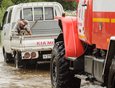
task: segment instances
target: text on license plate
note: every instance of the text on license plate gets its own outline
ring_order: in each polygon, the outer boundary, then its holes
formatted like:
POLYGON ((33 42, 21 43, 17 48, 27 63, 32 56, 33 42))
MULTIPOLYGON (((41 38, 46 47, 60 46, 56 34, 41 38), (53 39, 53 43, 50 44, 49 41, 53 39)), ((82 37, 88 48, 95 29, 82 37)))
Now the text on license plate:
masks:
POLYGON ((43 59, 47 59, 51 58, 51 54, 43 54, 43 59))

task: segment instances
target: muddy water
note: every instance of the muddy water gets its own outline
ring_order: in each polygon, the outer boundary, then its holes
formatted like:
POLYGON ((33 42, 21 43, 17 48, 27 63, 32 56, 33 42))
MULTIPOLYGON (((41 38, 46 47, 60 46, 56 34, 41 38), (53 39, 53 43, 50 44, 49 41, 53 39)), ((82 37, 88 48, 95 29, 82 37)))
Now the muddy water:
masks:
MULTIPOLYGON (((49 64, 41 65, 36 65, 36 67, 29 66, 29 68, 20 69, 18 70, 15 68, 14 64, 8 64, 4 63, 4 60, 2 54, 1 47, 0 49, 0 88, 51 88, 50 75, 50 66, 49 64)), ((101 87, 95 84, 91 84, 91 83, 82 79, 81 88, 103 88, 105 87, 101 87)))
POLYGON ((29 68, 17 70, 13 64, 8 64, 4 63, 4 59, 3 58, 1 48, 0 50, 0 88, 51 88, 50 77, 50 71, 48 70, 50 70, 49 66, 50 68, 49 64, 41 65, 36 65, 36 67, 29 66, 29 68))

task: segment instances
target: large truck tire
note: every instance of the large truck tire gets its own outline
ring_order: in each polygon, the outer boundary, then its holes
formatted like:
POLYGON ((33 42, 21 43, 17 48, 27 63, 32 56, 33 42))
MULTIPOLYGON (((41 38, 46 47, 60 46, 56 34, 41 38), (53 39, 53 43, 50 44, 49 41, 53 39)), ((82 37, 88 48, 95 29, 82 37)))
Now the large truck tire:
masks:
POLYGON ((21 52, 17 51, 15 57, 15 61, 14 59, 15 63, 15 67, 18 69, 22 67, 23 67, 22 59, 21 54, 21 52))
POLYGON ((54 46, 52 53, 51 66, 50 65, 51 73, 51 78, 52 88, 80 88, 80 86, 81 80, 74 77, 74 73, 73 72, 69 70, 69 61, 65 58, 64 54, 65 55, 64 43, 61 41, 59 42, 57 42, 54 46))
POLYGON ((4 62, 9 63, 10 63, 13 61, 12 57, 13 59, 12 54, 8 53, 7 54, 4 48, 3 49, 4 62))
POLYGON ((108 79, 108 84, 107 88, 115 88, 115 57, 113 61, 112 62, 112 63, 110 67, 108 79))

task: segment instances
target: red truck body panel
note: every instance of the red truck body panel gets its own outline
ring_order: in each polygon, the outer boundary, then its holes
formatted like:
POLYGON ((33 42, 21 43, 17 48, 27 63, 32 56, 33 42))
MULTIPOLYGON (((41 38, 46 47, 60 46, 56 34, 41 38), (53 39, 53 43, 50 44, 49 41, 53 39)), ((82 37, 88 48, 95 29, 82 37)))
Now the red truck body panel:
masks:
POLYGON ((77 57, 81 56, 84 52, 83 47, 81 43, 79 38, 78 38, 77 23, 76 17, 71 18, 73 17, 62 17, 61 19, 63 27, 64 42, 65 46, 65 56, 68 57, 77 57))
MULTIPOLYGON (((108 45, 109 43, 110 37, 115 35, 115 10, 109 5, 107 8, 105 4, 104 7, 101 2, 107 3, 109 2, 109 0, 103 1, 105 0, 75 0, 81 4, 78 5, 77 14, 77 18, 75 17, 64 17, 60 18, 62 21, 63 31, 65 47, 65 56, 68 57, 78 57, 84 53, 83 47, 82 46, 81 41, 83 41, 88 44, 91 45, 95 44, 96 46, 96 48, 107 50, 108 49, 108 45), (99 5, 101 6, 96 6, 99 5)), ((115 2, 114 0, 111 1, 114 2, 115 2)))
MULTIPOLYGON (((86 31, 84 31, 87 41, 85 41, 89 44, 92 44, 92 0, 90 0, 89 2, 88 0, 87 7, 89 9, 86 9, 85 13, 84 17, 85 15, 84 19, 85 17, 84 21, 85 19, 84 24, 84 30, 86 31)), ((85 1, 86 1, 87 0, 85 0, 85 1)))
POLYGON ((93 26, 92 30, 93 28, 92 35, 93 35, 92 38, 92 43, 95 44, 96 44, 97 48, 103 49, 107 49, 108 47, 109 42, 110 38, 110 37, 115 35, 115 12, 93 12, 93 26))
MULTIPOLYGON (((96 45, 96 48, 107 50, 108 49, 108 45, 109 43, 110 37, 115 35, 115 29, 114 31, 115 25, 115 10, 112 8, 115 8, 109 5, 108 8, 106 5, 107 10, 104 8, 106 7, 101 4, 101 2, 104 0, 99 1, 97 0, 93 1, 95 0, 84 0, 79 1, 80 4, 81 2, 81 8, 79 5, 77 13, 78 14, 77 16, 78 20, 78 24, 77 24, 79 29, 78 30, 79 34, 79 38, 85 42, 91 45, 94 44, 96 45), (98 6, 94 4, 97 4, 97 1, 100 5, 98 6), (86 3, 86 6, 82 6, 83 5, 85 5, 86 3), (82 16, 82 20, 81 22, 81 18, 82 16), (83 33, 79 33, 81 32, 83 31, 83 33), (82 26, 82 27, 79 26, 83 25, 82 26), (83 34, 84 32, 84 36, 83 34), (83 13, 85 14, 82 14, 83 13)), ((103 2, 105 2, 105 3, 109 2, 108 0, 103 2)), ((111 1, 114 2, 115 2, 114 0, 111 1)), ((76 1, 78 2, 78 0, 76 1)))

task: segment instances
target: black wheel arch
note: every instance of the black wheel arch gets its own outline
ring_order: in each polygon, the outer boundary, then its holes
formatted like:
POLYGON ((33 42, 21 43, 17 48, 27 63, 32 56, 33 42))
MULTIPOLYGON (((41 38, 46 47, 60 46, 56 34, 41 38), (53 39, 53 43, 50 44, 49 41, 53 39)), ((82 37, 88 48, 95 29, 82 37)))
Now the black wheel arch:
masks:
POLYGON ((61 30, 61 32, 55 40, 55 43, 61 41, 65 42, 64 41, 63 32, 63 28, 61 19, 59 19, 58 22, 58 24, 61 30))
POLYGON ((62 34, 61 32, 55 40, 55 43, 61 41, 65 42, 64 41, 63 36, 63 32, 62 34))

